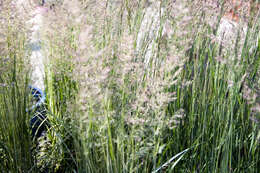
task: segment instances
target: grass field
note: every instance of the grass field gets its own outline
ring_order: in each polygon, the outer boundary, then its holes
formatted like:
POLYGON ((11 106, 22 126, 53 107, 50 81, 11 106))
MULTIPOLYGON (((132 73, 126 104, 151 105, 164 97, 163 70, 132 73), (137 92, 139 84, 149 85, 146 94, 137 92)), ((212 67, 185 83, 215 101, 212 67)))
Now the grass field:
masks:
POLYGON ((30 92, 27 86, 31 83, 30 76, 29 55, 27 45, 30 32, 25 23, 28 16, 17 14, 9 1, 3 2, 0 13, 0 172, 6 173, 39 172, 118 173, 183 172, 214 173, 225 172, 240 173, 260 173, 260 167, 260 41, 260 17, 255 14, 249 18, 246 33, 237 33, 234 41, 229 43, 220 43, 217 33, 220 17, 226 8, 213 9, 199 1, 189 1, 175 2, 166 0, 161 3, 159 30, 152 43, 149 36, 145 37, 142 46, 137 48, 137 40, 147 2, 140 0, 105 1, 77 0, 64 0, 63 4, 59 2, 45 16, 45 26, 42 30, 45 53, 49 60, 45 67, 46 106, 49 126, 45 136, 33 141, 29 125, 30 115, 27 110, 31 103, 30 92), (148 44, 152 44, 151 58, 147 65, 144 60, 148 44))

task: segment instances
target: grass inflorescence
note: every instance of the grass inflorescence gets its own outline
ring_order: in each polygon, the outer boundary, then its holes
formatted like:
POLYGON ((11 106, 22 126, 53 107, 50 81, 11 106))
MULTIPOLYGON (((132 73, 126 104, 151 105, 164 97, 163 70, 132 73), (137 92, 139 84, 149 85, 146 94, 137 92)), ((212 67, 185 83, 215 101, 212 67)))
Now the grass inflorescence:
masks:
POLYGON ((6 38, 4 46, 1 50, 0 83, 0 130, 0 168, 6 172, 108 172, 112 173, 147 172, 260 172, 260 144, 259 120, 260 104, 259 99, 260 69, 259 12, 254 14, 248 21, 246 28, 238 28, 233 36, 234 40, 225 39, 218 29, 227 4, 219 3, 206 3, 199 1, 145 1, 129 0, 115 1, 65 0, 51 4, 51 9, 45 17, 45 26, 42 30, 45 54, 49 61, 45 65, 46 108, 49 126, 45 136, 38 139, 37 143, 31 139, 27 109, 30 101, 27 85, 30 81, 26 63, 28 59, 26 51, 26 29, 15 36, 15 23, 9 23, 13 20, 6 20, 6 26, 11 26, 2 33, 6 38), (154 19, 146 18, 150 12, 154 19))

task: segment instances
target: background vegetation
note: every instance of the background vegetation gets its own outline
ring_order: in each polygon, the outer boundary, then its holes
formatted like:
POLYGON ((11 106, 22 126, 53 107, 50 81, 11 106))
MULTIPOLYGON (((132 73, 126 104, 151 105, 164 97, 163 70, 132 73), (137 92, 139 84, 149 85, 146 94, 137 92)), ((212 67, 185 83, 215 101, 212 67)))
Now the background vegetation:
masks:
POLYGON ((248 30, 244 33, 237 33, 234 42, 224 43, 218 40, 218 25, 225 9, 199 1, 160 1, 165 11, 160 16, 160 29, 156 41, 152 43, 152 56, 148 64, 144 64, 144 56, 150 41, 147 36, 141 49, 137 50, 136 42, 147 2, 135 0, 110 1, 74 0, 65 0, 57 3, 45 16, 44 45, 49 62, 46 66, 46 77, 45 82, 47 99, 46 104, 49 128, 45 136, 35 141, 31 138, 29 124, 30 116, 26 110, 30 105, 28 86, 30 79, 29 54, 26 47, 29 32, 26 28, 25 22, 28 16, 16 14, 11 2, 7 1, 1 5, 1 19, 0 32, 1 36, 0 87, 0 171, 5 172, 107 172, 115 173, 138 172, 260 172, 260 155, 259 144, 260 140, 259 123, 260 98, 259 93, 259 67, 260 63, 259 14, 248 18, 248 30))

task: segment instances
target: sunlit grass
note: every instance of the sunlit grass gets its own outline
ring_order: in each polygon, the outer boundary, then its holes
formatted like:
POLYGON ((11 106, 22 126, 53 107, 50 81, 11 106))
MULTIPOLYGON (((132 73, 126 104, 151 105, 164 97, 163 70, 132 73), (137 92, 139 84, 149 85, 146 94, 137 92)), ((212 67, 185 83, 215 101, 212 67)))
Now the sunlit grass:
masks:
MULTIPOLYGON (((0 168, 6 172, 40 171, 59 172, 108 172, 112 173, 145 172, 256 172, 260 172, 259 129, 259 62, 260 53, 259 30, 259 21, 255 20, 246 35, 246 39, 241 39, 237 34, 237 42, 233 48, 220 45, 216 40, 216 30, 206 23, 207 18, 194 3, 176 7, 169 1, 162 5, 169 7, 160 20, 160 29, 152 47, 151 61, 147 64, 143 61, 150 41, 148 35, 139 51, 136 46, 138 34, 146 4, 140 1, 123 1, 117 4, 110 1, 103 2, 77 1, 65 1, 60 9, 58 5, 47 17, 44 40, 46 52, 49 61, 46 67, 46 103, 49 128, 46 136, 38 140, 38 145, 33 156, 31 150, 33 145, 28 124, 29 116, 26 109, 29 102, 27 85, 29 81, 23 62, 23 54, 14 53, 19 50, 23 51, 23 47, 8 50, 8 70, 1 70, 0 80, 0 130, 0 160, 0 168), (167 21, 168 29, 166 35, 162 29, 167 21), (172 16, 174 10, 179 10, 178 16, 172 16)), ((2 60, 0 69, 7 67, 2 60)), ((10 40, 8 45, 16 45, 10 40)))
MULTIPOLYGON (((1 14, 4 18, 0 18, 2 22, 6 22, 4 27, 2 24, 0 29, 2 42, 1 41, 0 64, 0 142, 0 168, 2 172, 20 172, 29 171, 34 172, 35 168, 34 158, 32 152, 33 143, 29 129, 29 116, 30 116, 26 110, 29 106, 29 90, 28 86, 29 80, 29 67, 27 64, 28 60, 26 60, 25 48, 26 36, 21 26, 19 33, 15 26, 19 26, 20 22, 11 17, 11 9, 2 9, 1 14)), ((5 5, 9 5, 7 1, 5 5)))

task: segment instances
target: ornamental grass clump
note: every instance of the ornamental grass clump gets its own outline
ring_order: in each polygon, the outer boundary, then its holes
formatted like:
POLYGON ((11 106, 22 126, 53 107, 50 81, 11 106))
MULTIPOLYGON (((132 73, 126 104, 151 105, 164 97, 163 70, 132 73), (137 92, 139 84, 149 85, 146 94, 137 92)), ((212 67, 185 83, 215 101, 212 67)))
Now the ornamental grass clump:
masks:
MULTIPOLYGON (((160 31, 158 39, 153 46, 151 61, 147 67, 144 57, 136 57, 135 50, 135 40, 139 31, 134 26, 138 27, 141 23, 139 16, 144 8, 144 4, 140 4, 130 14, 126 13, 125 9, 129 8, 127 2, 118 2, 116 5, 109 2, 100 5, 103 16, 93 15, 96 20, 91 20, 85 28, 89 28, 80 35, 81 44, 88 48, 79 52, 79 64, 77 69, 80 69, 81 88, 79 92, 81 96, 82 114, 80 114, 81 128, 84 149, 86 153, 87 162, 86 169, 90 171, 97 169, 95 165, 99 165, 97 172, 105 170, 113 172, 121 172, 127 171, 134 172, 143 169, 145 172, 155 168, 159 160, 162 150, 167 146, 163 143, 167 141, 171 133, 167 134, 181 122, 186 112, 180 109, 168 111, 169 103, 176 101, 176 93, 170 89, 178 83, 182 72, 185 60, 184 55, 179 54, 176 45, 169 46, 165 37, 160 31)), ((86 18, 90 14, 94 14, 96 4, 90 4, 86 10, 86 18)), ((164 25, 165 17, 160 15, 161 27, 164 25)))
MULTIPOLYGON (((59 145, 64 146, 62 150, 75 163, 73 169, 83 172, 150 172, 154 170, 166 170, 170 172, 182 172, 188 169, 191 172, 211 172, 246 171, 253 172, 258 171, 259 153, 257 137, 258 135, 257 124, 252 121, 252 111, 257 105, 252 96, 251 103, 245 97, 244 87, 252 87, 252 78, 247 78, 254 75, 254 80, 258 80, 258 66, 256 62, 259 51, 256 45, 252 53, 248 52, 252 43, 260 44, 255 42, 254 36, 258 31, 256 26, 246 33, 246 40, 236 35, 237 41, 230 47, 218 38, 218 28, 221 17, 224 13, 221 4, 202 4, 198 1, 191 2, 187 1, 168 1, 160 4, 161 12, 159 16, 159 25, 155 40, 143 39, 143 47, 137 44, 145 15, 145 11, 149 6, 149 2, 127 1, 104 1, 100 2, 86 1, 64 1, 62 8, 54 10, 54 17, 56 22, 51 25, 53 30, 48 35, 55 34, 48 38, 49 42, 49 56, 53 58, 52 68, 48 69, 49 77, 48 81, 49 103, 54 113, 53 118, 57 128, 52 130, 65 129, 56 133, 62 135, 59 145), (67 12, 62 10, 73 8, 73 14, 68 17, 67 12), (71 93, 72 101, 59 91, 71 93), (146 60, 147 47, 149 47, 149 61, 146 60), (64 99, 68 101, 57 105, 64 99)), ((65 154, 61 156, 60 163, 64 163, 65 154)), ((246 96, 251 97, 255 91, 246 96)))
MULTIPOLYGON (((45 66, 46 103, 48 120, 50 125, 45 137, 39 139, 32 162, 34 167, 41 171, 58 172, 119 172, 216 172, 259 172, 260 155, 259 144, 260 135, 259 130, 259 55, 260 51, 259 32, 259 18, 252 16, 245 32, 241 33, 238 27, 233 34, 234 40, 224 40, 220 32, 222 18, 229 9, 225 1, 219 3, 212 1, 149 1, 125 0, 119 1, 65 0, 53 5, 45 15, 43 33, 43 46, 48 62, 45 66), (155 22, 146 17, 153 13, 155 22)), ((0 159, 4 158, 4 166, 16 165, 6 151, 12 151, 0 142, 0 150, 6 154, 0 154, 0 159)), ((4 77, 11 81, 13 72, 4 77)), ((7 83, 1 82, 1 87, 12 86, 7 83)), ((4 133, 0 130, 0 138, 5 139, 4 133)), ((10 109, 8 105, 1 102, 2 107, 10 109)), ((14 69, 1 65, 2 69, 14 69)), ((3 64, 10 61, 4 59, 3 64)), ((23 171, 28 169, 18 167, 23 171)), ((13 166, 12 170, 18 168, 13 166)))
POLYGON ((28 16, 22 16, 17 12, 18 10, 12 1, 2 1, 0 5, 0 60, 0 168, 2 172, 36 172, 34 165, 35 165, 34 157, 31 151, 33 144, 29 127, 30 114, 25 110, 30 107, 29 89, 28 87, 30 72, 30 68, 28 65, 28 55, 26 51, 26 41, 28 40, 27 33, 28 31, 25 26, 24 20, 22 20, 28 16))

